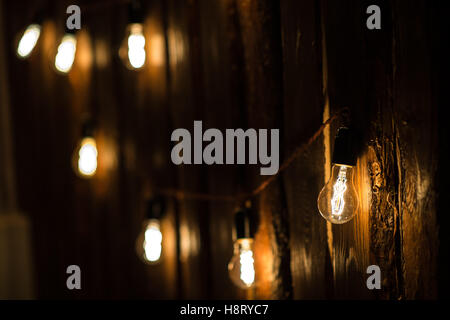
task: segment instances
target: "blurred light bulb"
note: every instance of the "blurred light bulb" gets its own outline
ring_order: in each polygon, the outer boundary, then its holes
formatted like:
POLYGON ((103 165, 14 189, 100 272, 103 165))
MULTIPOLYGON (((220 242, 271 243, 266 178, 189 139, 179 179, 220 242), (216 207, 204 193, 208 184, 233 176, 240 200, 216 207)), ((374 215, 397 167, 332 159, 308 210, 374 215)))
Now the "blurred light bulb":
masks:
POLYGON ((134 23, 129 26, 129 34, 127 44, 128 42, 128 59, 130 64, 133 68, 137 69, 141 68, 144 64, 146 59, 145 44, 145 38, 143 34, 143 27, 141 23, 134 23))
POLYGON ((55 60, 55 66, 57 70, 61 72, 66 73, 70 70, 74 61, 76 50, 76 46, 77 42, 75 34, 66 33, 62 39, 61 43, 58 47, 58 51, 55 60))
POLYGON ((318 196, 318 208, 322 216, 329 221, 336 224, 341 224, 347 222, 353 218, 356 213, 358 205, 357 194, 353 184, 353 172, 354 168, 351 166, 335 164, 332 168, 332 173, 331 177, 318 196))
POLYGON ((241 238, 236 241, 234 245, 234 254, 228 265, 229 275, 234 284, 241 288, 246 289, 251 288, 255 283, 255 277, 254 260, 252 247, 253 239, 249 238, 241 238))
POLYGON ((77 167, 80 174, 85 177, 90 177, 94 175, 96 171, 97 167, 97 156, 98 154, 96 145, 96 141, 91 137, 85 137, 81 142, 80 147, 78 153, 77 167))
POLYGON ((160 224, 159 220, 155 219, 149 219, 144 222, 142 231, 138 237, 136 243, 136 248, 138 256, 142 259, 145 263, 152 264, 159 262, 161 256, 162 248, 162 234, 160 230, 160 224))
POLYGON ((40 25, 36 24, 32 24, 27 27, 19 42, 17 50, 17 54, 22 58, 25 58, 29 56, 36 44, 39 38, 41 29, 40 25))

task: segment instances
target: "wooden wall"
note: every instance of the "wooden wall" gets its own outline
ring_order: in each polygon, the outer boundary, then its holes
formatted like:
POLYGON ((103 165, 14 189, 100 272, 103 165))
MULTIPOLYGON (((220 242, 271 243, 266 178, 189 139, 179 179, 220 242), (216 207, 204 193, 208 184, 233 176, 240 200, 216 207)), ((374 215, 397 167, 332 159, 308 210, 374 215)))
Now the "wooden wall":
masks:
POLYGON ((29 214, 32 222, 37 296, 41 298, 132 298, 387 299, 435 298, 448 279, 445 275, 449 223, 441 195, 445 190, 446 158, 441 151, 448 142, 444 113, 443 74, 437 60, 443 53, 440 40, 444 36, 441 7, 424 0, 410 1, 303 0, 299 1, 233 0, 145 1, 148 62, 143 71, 135 72, 126 69, 118 55, 127 22, 126 1, 79 1, 83 14, 76 61, 69 75, 56 74, 52 66, 57 44, 62 34, 67 1, 50 1, 41 38, 31 58, 23 61, 16 58, 13 45, 21 29, 28 24, 33 12, 45 4, 41 1, 4 1, 7 53, 19 206, 29 214), (258 166, 172 165, 170 134, 176 128, 193 129, 193 120, 203 120, 203 128, 280 128, 280 158, 284 159, 315 132, 322 122, 345 106, 349 108, 360 138, 356 182, 361 204, 356 218, 344 225, 330 225, 317 213, 317 196, 330 174, 330 160, 337 123, 326 129, 321 137, 252 203, 258 213, 259 227, 255 237, 256 271, 260 281, 257 288, 246 292, 234 287, 227 276, 227 265, 232 253, 231 226, 236 203, 168 199, 168 213, 163 221, 164 249, 162 264, 150 267, 142 264, 135 254, 135 240, 142 224, 144 199, 161 187, 216 194, 231 194, 250 190, 263 180, 258 166), (80 123, 87 112, 96 120, 100 167, 94 179, 82 180, 72 173, 71 155, 80 137, 80 123), (82 291, 70 291, 65 288, 66 266, 78 263, 82 270, 82 291), (375 263, 382 269, 382 291, 369 291, 366 286, 366 268, 375 263), (366 7, 372 3, 382 7, 382 30, 366 29, 366 7))

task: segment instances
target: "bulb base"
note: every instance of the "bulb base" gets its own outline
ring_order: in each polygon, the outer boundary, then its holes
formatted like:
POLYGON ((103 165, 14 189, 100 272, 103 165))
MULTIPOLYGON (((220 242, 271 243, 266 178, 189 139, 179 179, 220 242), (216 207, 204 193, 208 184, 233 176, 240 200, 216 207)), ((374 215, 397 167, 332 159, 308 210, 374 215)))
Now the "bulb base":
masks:
POLYGON ((130 2, 129 7, 129 23, 143 23, 144 19, 143 18, 141 5, 140 1, 136 0, 134 0, 130 2))
POLYGON ((94 135, 95 127, 94 122, 90 119, 88 118, 84 120, 82 124, 82 131, 81 133, 83 137, 93 137, 94 135))
POLYGON ((334 148, 333 152, 332 163, 335 164, 349 166, 356 166, 356 159, 353 137, 351 128, 345 127, 341 127, 338 131, 334 143, 334 148))
POLYGON ((254 220, 252 216, 251 207, 246 207, 244 208, 240 208, 235 214, 234 220, 235 224, 235 230, 234 238, 235 240, 239 239, 248 238, 254 238, 254 220))
POLYGON ((146 207, 146 218, 149 219, 155 219, 160 220, 163 216, 165 212, 166 208, 166 206, 165 199, 161 196, 157 196, 147 200, 146 207))

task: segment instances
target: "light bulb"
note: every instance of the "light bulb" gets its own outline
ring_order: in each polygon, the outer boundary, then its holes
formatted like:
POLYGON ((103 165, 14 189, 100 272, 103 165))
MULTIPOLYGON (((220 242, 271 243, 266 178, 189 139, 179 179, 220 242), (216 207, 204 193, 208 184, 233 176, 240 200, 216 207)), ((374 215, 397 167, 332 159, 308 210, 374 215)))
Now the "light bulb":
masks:
POLYGON ((145 44, 145 38, 143 34, 143 27, 141 23, 134 23, 129 25, 128 30, 129 28, 129 33, 127 41, 128 47, 128 59, 130 64, 132 68, 137 69, 141 68, 144 64, 146 59, 145 44))
POLYGON ((77 169, 79 173, 82 177, 90 177, 94 175, 96 171, 97 167, 97 156, 98 154, 96 145, 96 141, 91 137, 86 137, 82 139, 79 147, 76 161, 77 161, 77 169))
POLYGON ((147 219, 143 224, 143 228, 140 234, 137 239, 136 244, 136 250, 138 255, 145 263, 150 264, 154 264, 159 262, 161 256, 162 248, 162 234, 160 230, 160 223, 158 219, 147 219))
POLYGON ((19 57, 24 58, 28 57, 32 51, 36 44, 39 38, 41 29, 41 26, 37 24, 32 24, 27 27, 27 28, 21 38, 18 45, 17 49, 17 53, 19 57))
POLYGON ((243 289, 247 289, 253 287, 255 283, 255 277, 254 258, 252 246, 253 244, 253 238, 242 238, 237 240, 234 244, 234 253, 228 265, 229 275, 234 284, 243 289))
POLYGON ((76 46, 77 42, 75 34, 66 33, 63 38, 57 50, 58 50, 55 60, 55 66, 58 71, 65 73, 69 72, 71 68, 74 61, 76 50, 76 46))
POLYGON ((342 224, 352 219, 356 213, 358 202, 357 194, 353 184, 353 173, 354 169, 353 166, 334 164, 332 168, 332 173, 330 179, 321 191, 318 197, 318 208, 322 216, 329 221, 335 224, 342 224))

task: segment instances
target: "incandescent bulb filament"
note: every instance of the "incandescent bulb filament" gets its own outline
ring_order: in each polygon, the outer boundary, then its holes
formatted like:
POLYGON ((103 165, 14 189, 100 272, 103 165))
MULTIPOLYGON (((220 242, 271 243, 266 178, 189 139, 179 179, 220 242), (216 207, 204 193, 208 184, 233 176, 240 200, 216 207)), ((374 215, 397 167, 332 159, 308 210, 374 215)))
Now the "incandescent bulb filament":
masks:
POLYGON ((251 287, 255 284, 255 275, 254 258, 252 246, 253 244, 253 238, 240 238, 235 242, 234 247, 234 252, 233 256, 230 261, 228 267, 230 278, 234 284, 243 289, 247 289, 251 287))
POLYGON ((356 190, 353 184, 353 175, 355 170, 356 158, 352 149, 352 139, 350 129, 346 127, 341 127, 338 131, 335 140, 333 155, 331 176, 319 194, 317 203, 320 214, 331 223, 340 224, 348 222, 355 216, 358 206, 358 198, 356 190))
POLYGON ((162 251, 162 242, 163 238, 161 230, 161 220, 165 212, 165 199, 159 195, 148 200, 146 206, 146 218, 143 222, 141 231, 136 240, 136 252, 139 258, 146 264, 155 264, 160 262, 162 251))
POLYGON ((130 64, 133 68, 137 69, 141 68, 144 64, 146 59, 145 44, 145 38, 143 34, 143 27, 141 23, 134 23, 129 26, 130 33, 128 37, 128 57, 130 64))
POLYGON ((254 282, 255 276, 254 261, 253 256, 253 252, 247 242, 246 243, 245 247, 243 246, 240 252, 240 278, 247 286, 251 286, 254 282))
POLYGON ((27 27, 18 44, 17 53, 20 57, 25 58, 30 55, 30 54, 35 46, 39 38, 41 29, 40 25, 36 24, 32 24, 27 27))
POLYGON ((81 141, 80 148, 78 154, 78 159, 77 163, 79 172, 82 176, 89 177, 95 174, 97 167, 97 156, 98 154, 95 140, 91 137, 86 137, 81 141))
POLYGON ((354 166, 335 164, 332 168, 332 174, 329 180, 321 191, 318 197, 318 208, 322 216, 329 221, 336 224, 341 224, 347 222, 353 218, 356 213, 356 210, 358 206, 358 200, 356 191, 353 185, 353 178, 354 166))
POLYGON ((162 235, 159 224, 158 220, 151 219, 149 222, 145 231, 145 236, 143 244, 144 252, 145 256, 144 258, 150 262, 154 262, 158 261, 161 255, 162 247, 162 235))
POLYGON ((251 205, 250 201, 247 201, 244 208, 239 209, 235 214, 235 226, 233 234, 233 238, 235 239, 233 251, 233 255, 228 265, 228 269, 230 278, 235 285, 243 289, 248 289, 255 286, 256 277, 255 268, 255 263, 253 245, 254 231, 253 220, 251 216, 251 205))
POLYGON ((341 215, 344 209, 345 204, 344 195, 345 192, 347 188, 346 181, 347 183, 346 174, 347 169, 345 166, 341 166, 339 171, 338 178, 333 188, 334 190, 333 196, 331 200, 332 214, 335 215, 341 215))
POLYGON ((57 50, 57 54, 55 60, 55 66, 58 71, 65 73, 69 72, 73 64, 75 56, 77 40, 75 35, 70 33, 66 33, 63 38, 57 50))

